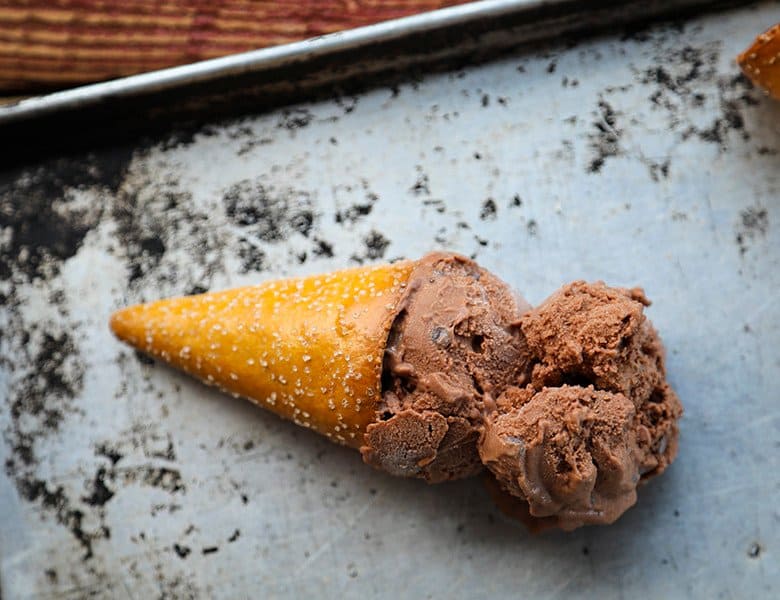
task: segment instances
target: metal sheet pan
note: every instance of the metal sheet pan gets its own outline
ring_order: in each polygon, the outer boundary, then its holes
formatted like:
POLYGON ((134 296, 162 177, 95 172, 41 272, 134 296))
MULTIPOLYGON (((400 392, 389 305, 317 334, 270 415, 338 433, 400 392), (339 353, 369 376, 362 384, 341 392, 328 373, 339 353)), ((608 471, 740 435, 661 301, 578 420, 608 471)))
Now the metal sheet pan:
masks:
POLYGON ((50 156, 0 171, 0 585, 2 598, 375 597, 776 598, 780 581, 777 381, 780 376, 780 270, 780 107, 753 89, 737 72, 732 58, 755 34, 780 17, 780 3, 766 3, 618 36, 516 50, 489 60, 372 89, 230 118, 208 118, 188 138, 172 132, 138 142, 110 140, 81 152, 50 156), (474 256, 537 303, 562 283, 577 278, 643 286, 654 303, 648 312, 667 344, 669 376, 686 406, 679 459, 666 475, 641 491, 639 503, 613 526, 533 537, 495 511, 478 480, 435 486, 385 476, 366 467, 354 453, 134 355, 111 338, 105 323, 111 310, 128 302, 419 254, 440 247, 474 256))
POLYGON ((14 146, 25 149, 47 144, 68 147, 80 141, 89 146, 101 141, 103 132, 114 139, 121 134, 144 132, 157 126, 169 127, 172 122, 202 121, 204 114, 213 119, 218 114, 234 115, 261 107, 270 108, 311 98, 323 91, 325 96, 383 83, 400 73, 419 68, 428 73, 436 65, 450 69, 454 61, 483 59, 503 50, 564 37, 591 35, 604 29, 630 25, 643 26, 658 18, 683 18, 707 9, 744 4, 744 1, 680 0, 484 0, 302 41, 71 89, 0 106, 0 134, 14 146))
POLYGON ((587 29, 597 26, 649 20, 662 16, 673 16, 681 10, 715 4, 702 0, 675 0, 632 2, 602 2, 562 0, 485 0, 380 23, 373 25, 293 43, 162 70, 50 94, 25 100, 0 108, 0 125, 17 120, 39 117, 53 112, 91 106, 124 98, 157 93, 240 75, 252 74, 257 75, 267 71, 347 52, 361 51, 369 47, 425 35, 429 41, 427 55, 431 51, 430 35, 465 27, 474 35, 493 29, 498 25, 502 29, 518 24, 523 26, 522 34, 514 37, 517 43, 552 37, 564 32, 587 29))

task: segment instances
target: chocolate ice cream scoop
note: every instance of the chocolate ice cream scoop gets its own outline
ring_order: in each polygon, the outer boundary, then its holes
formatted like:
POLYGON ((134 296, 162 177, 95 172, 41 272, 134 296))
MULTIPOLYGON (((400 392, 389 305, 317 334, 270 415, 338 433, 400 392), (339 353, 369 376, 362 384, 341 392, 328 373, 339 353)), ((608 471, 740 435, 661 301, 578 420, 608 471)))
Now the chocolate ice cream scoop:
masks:
POLYGON ((666 381, 663 351, 658 335, 642 311, 649 303, 641 290, 612 289, 601 283, 576 282, 565 286, 540 306, 522 316, 519 328, 527 344, 531 369, 530 383, 522 388, 510 387, 498 398, 496 413, 487 416, 479 448, 480 456, 505 491, 528 502, 530 514, 535 517, 554 517, 558 526, 569 530, 585 524, 611 523, 636 501, 636 486, 663 471, 676 455, 678 434, 677 421, 682 411, 678 398, 666 381))
POLYGON ((390 333, 385 351, 382 398, 378 407, 376 422, 367 428, 362 454, 367 463, 395 475, 420 477, 432 483, 475 475, 484 468, 476 447, 483 428, 484 417, 495 410, 495 398, 510 386, 525 382, 529 374, 526 342, 517 325, 519 317, 531 307, 514 295, 505 283, 469 259, 448 253, 432 253, 421 259, 412 273, 390 333))
POLYGON ((640 478, 636 454, 635 407, 625 396, 583 387, 566 385, 558 388, 546 388, 535 394, 514 388, 508 390, 504 399, 516 405, 512 410, 488 418, 484 435, 479 446, 480 456, 503 488, 511 494, 528 502, 530 514, 537 517, 556 517, 558 527, 570 529, 587 524, 611 523, 635 502, 637 484, 640 478))

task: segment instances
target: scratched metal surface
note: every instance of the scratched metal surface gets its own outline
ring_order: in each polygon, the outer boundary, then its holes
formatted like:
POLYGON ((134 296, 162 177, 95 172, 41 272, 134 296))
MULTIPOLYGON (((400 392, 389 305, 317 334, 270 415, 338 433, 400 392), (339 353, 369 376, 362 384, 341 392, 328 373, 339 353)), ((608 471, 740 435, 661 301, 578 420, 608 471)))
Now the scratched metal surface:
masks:
POLYGON ((780 492, 778 382, 780 371, 780 106, 765 99, 738 76, 732 59, 756 33, 780 18, 780 4, 774 2, 629 36, 588 41, 568 49, 553 47, 360 95, 212 125, 194 137, 101 151, 0 174, 0 359, 0 459, 0 587, 2 598, 371 597, 485 598, 490 597, 776 597, 780 590, 780 492), (533 537, 497 513, 477 480, 434 486, 384 476, 364 466, 357 455, 133 354, 111 338, 105 325, 110 311, 125 303, 423 253, 444 247, 472 255, 520 289, 534 304, 573 277, 644 286, 655 304, 648 311, 667 343, 669 375, 686 407, 679 459, 666 475, 641 491, 639 503, 613 526, 533 537))

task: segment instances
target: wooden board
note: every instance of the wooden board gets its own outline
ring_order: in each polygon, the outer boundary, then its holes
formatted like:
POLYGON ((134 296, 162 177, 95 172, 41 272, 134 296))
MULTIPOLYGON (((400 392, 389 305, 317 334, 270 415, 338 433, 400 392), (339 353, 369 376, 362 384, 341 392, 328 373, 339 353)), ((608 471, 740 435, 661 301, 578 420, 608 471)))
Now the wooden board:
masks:
POLYGON ((6 0, 0 3, 0 91, 20 91, 58 88, 108 79, 295 41, 457 4, 463 4, 465 0, 224 0, 217 2, 206 0, 56 0, 6 0))

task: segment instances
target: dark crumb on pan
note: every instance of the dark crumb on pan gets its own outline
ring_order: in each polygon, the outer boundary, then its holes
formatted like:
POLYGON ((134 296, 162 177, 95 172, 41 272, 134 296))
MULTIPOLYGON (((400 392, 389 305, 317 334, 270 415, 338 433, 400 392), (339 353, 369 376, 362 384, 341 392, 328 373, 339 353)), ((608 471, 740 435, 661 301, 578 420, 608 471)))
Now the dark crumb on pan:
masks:
POLYGON ((277 128, 293 131, 307 127, 313 120, 314 116, 308 109, 296 108, 292 109, 284 110, 277 124, 277 128))
POLYGON ((258 181, 243 180, 230 187, 224 195, 223 200, 226 216, 236 225, 259 240, 265 242, 283 242, 296 232, 304 236, 310 235, 314 219, 310 193, 291 189, 279 191, 258 181))
POLYGON ((97 471, 91 485, 91 491, 89 496, 82 497, 82 501, 92 506, 104 506, 115 494, 115 492, 107 487, 106 482, 106 467, 100 467, 97 471))
POLYGON ((427 198, 422 201, 422 205, 426 207, 432 207, 437 213, 442 214, 446 212, 446 203, 441 199, 431 198, 427 198))
POLYGON ((359 101, 358 97, 354 95, 344 96, 338 95, 335 99, 336 105, 340 107, 344 112, 344 114, 348 114, 354 111, 357 106, 359 101))
POLYGON ((330 258, 334 256, 334 252, 332 244, 324 240, 318 238, 314 238, 315 247, 312 252, 314 256, 319 257, 330 258))
POLYGON ((416 179, 410 190, 414 196, 430 195, 430 184, 428 175, 424 172, 420 166, 416 166, 417 175, 416 179))
POLYGON ((101 154, 99 158, 90 153, 75 157, 51 159, 36 168, 22 168, 5 175, 0 183, 0 230, 9 228, 13 233, 0 256, 0 280, 9 279, 13 271, 29 280, 56 275, 61 262, 73 256, 79 249, 87 232, 94 226, 100 217, 101 207, 89 209, 71 209, 73 191, 92 189, 113 193, 117 190, 124 178, 132 153, 131 149, 119 147, 101 154))
POLYGON ((640 83, 651 87, 650 101, 655 109, 665 113, 670 130, 677 132, 682 140, 693 138, 716 145, 724 151, 735 133, 745 142, 751 137, 745 130, 744 109, 758 102, 756 92, 742 74, 728 73, 719 76, 718 71, 722 42, 711 42, 699 46, 687 45, 681 48, 677 47, 666 48, 657 42, 659 48, 654 58, 655 64, 638 73, 637 78, 640 83), (707 105, 716 105, 721 111, 708 125, 694 122, 691 115, 701 114, 701 108, 707 105))
POLYGON ((346 222, 353 223, 370 214, 373 208, 373 204, 369 203, 364 204, 355 204, 343 210, 337 211, 334 217, 336 223, 342 223, 346 222))
POLYGON ((671 164, 671 160, 667 157, 662 160, 658 161, 644 157, 640 158, 641 162, 647 166, 652 181, 657 183, 664 179, 668 179, 671 164))
POLYGON ((488 198, 483 202, 479 217, 482 220, 495 220, 497 216, 497 207, 495 202, 493 198, 488 198))
POLYGON ((618 114, 606 100, 600 99, 594 113, 596 118, 592 123, 592 128, 596 131, 589 136, 592 157, 586 172, 593 173, 599 173, 607 160, 621 155, 623 151, 620 145, 620 141, 623 134, 618 125, 618 114))
POLYGON ((769 229, 769 216, 768 211, 765 207, 758 205, 746 208, 740 212, 738 221, 735 230, 735 240, 741 255, 745 254, 752 243, 766 236, 769 229))
MULTIPOLYGON (((5 471, 15 484, 20 497, 25 501, 38 506, 45 518, 52 518, 58 523, 68 529, 84 550, 84 559, 93 557, 93 540, 109 537, 110 532, 100 519, 97 527, 86 530, 83 524, 86 509, 77 507, 78 501, 69 496, 63 486, 46 481, 37 475, 39 465, 38 446, 49 436, 58 432, 67 414, 75 412, 74 400, 83 387, 84 367, 78 347, 70 334, 47 322, 29 326, 19 317, 13 320, 14 325, 11 331, 4 332, 19 353, 31 355, 26 362, 31 366, 26 373, 14 372, 9 394, 10 416, 9 428, 5 432, 5 438, 10 445, 10 454, 5 463, 5 471)), ((88 498, 99 504, 111 491, 100 489, 102 479, 98 478, 97 487, 88 498)), ((9 310, 15 313, 19 307, 10 305, 9 310)), ((77 331, 78 327, 72 323, 71 331, 77 331)))
POLYGON ((351 260, 360 264, 369 261, 379 259, 384 257, 385 253, 391 242, 382 234, 375 230, 371 230, 367 236, 363 238, 364 251, 361 255, 355 254, 351 255, 351 260))
POLYGON ((153 281, 162 289, 169 289, 171 293, 183 293, 194 286, 208 286, 213 275, 224 270, 224 254, 228 245, 224 231, 215 229, 211 224, 212 219, 209 214, 195 209, 190 192, 182 190, 176 177, 169 175, 164 177, 141 162, 141 166, 128 171, 126 180, 112 200, 108 214, 115 228, 115 253, 124 262, 127 275, 127 286, 131 291, 146 289, 153 281), (186 251, 191 266, 183 272, 171 254, 170 250, 186 251))
POLYGON ((123 471, 123 479, 127 482, 133 482, 137 481, 145 485, 161 489, 172 494, 186 491, 186 486, 179 471, 175 469, 146 466, 123 471))
POLYGON ((253 242, 243 237, 238 239, 238 256, 241 262, 241 270, 243 274, 251 271, 258 272, 264 271, 267 267, 267 258, 265 252, 253 242))
MULTIPOLYGON (((344 209, 339 208, 334 215, 335 222, 339 224, 352 224, 361 220, 370 215, 379 197, 376 193, 372 191, 367 180, 361 178, 361 186, 363 190, 365 198, 363 202, 354 203, 350 206, 344 209)), ((351 185, 343 186, 346 192, 351 192, 353 188, 351 185)))
MULTIPOLYGON (((177 599, 194 599, 204 597, 204 595, 192 580, 192 576, 179 572, 169 563, 163 564, 159 563, 154 566, 154 578, 158 587, 158 598, 166 600, 177 599)), ((147 576, 135 570, 135 576, 140 583, 146 580, 147 576)))
POLYGON ((89 560, 94 556, 93 547, 93 541, 100 539, 110 538, 110 530, 101 521, 101 525, 91 531, 86 531, 83 526, 85 512, 72 506, 73 502, 66 494, 62 486, 55 487, 42 480, 23 476, 16 478, 17 489, 23 499, 28 502, 38 504, 47 515, 53 515, 57 523, 66 527, 84 549, 83 560, 89 560))

